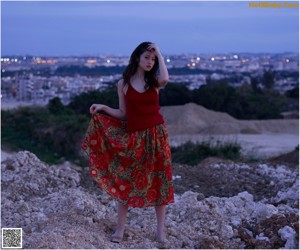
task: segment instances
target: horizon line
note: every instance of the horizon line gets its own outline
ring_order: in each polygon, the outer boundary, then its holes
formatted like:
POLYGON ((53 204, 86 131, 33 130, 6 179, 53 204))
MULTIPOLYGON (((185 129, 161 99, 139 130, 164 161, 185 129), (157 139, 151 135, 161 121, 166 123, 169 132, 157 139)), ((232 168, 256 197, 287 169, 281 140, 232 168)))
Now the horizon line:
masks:
MULTIPOLYGON (((13 54, 1 55, 1 58, 8 57, 22 57, 26 56, 33 57, 89 57, 110 56, 130 57, 130 55, 120 54, 122 53, 109 54, 111 53, 104 54, 98 53, 93 54, 67 55, 38 55, 23 53, 25 54, 13 54)), ((223 54, 275 54, 273 55, 280 54, 298 54, 299 56, 299 52, 291 51, 286 51, 284 52, 201 52, 188 52, 169 54, 171 53, 164 53, 164 55, 169 56, 192 55, 202 55, 223 54)))

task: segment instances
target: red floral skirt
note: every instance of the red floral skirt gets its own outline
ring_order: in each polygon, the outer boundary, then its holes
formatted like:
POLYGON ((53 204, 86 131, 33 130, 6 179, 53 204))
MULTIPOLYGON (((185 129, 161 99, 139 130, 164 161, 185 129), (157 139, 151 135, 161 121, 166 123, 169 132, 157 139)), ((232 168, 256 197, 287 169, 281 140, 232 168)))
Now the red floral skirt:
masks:
POLYGON ((94 114, 89 125, 81 148, 88 154, 90 163, 90 174, 99 186, 113 197, 125 205, 132 207, 144 207, 165 205, 174 202, 174 189, 172 179, 171 156, 169 141, 165 125, 161 124, 154 127, 139 131, 129 132, 125 130, 126 122, 114 118, 103 114, 94 114))

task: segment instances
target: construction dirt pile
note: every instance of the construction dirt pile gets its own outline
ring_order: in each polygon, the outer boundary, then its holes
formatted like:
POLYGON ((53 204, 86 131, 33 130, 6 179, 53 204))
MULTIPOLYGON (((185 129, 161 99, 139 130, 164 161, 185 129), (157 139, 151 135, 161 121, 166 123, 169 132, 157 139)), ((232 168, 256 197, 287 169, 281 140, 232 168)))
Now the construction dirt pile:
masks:
POLYGON ((20 151, 12 157, 8 157, 1 165, 2 171, 2 228, 23 227, 23 248, 30 249, 69 249, 124 248, 146 249, 155 248, 197 248, 208 249, 225 248, 229 249, 236 248, 285 248, 290 249, 298 247, 299 233, 298 200, 299 188, 298 179, 299 173, 298 166, 293 166, 265 164, 248 164, 220 161, 209 159, 194 167, 174 164, 175 203, 168 206, 166 223, 167 229, 167 240, 164 244, 156 242, 155 237, 156 222, 154 209, 150 208, 129 210, 124 240, 119 244, 108 241, 116 226, 117 203, 99 189, 89 176, 88 167, 78 167, 67 162, 61 165, 48 165, 42 162, 32 153, 25 151, 20 151))
POLYGON ((273 133, 287 133, 298 134, 299 123, 298 119, 287 119, 265 120, 238 120, 225 113, 209 110, 199 105, 192 103, 182 105, 180 106, 167 106, 161 108, 161 112, 165 119, 170 136, 185 134, 250 134, 273 133))
POLYGON ((205 142, 211 144, 227 144, 236 143, 241 146, 241 154, 247 158, 258 159, 263 159, 287 153, 294 150, 299 144, 299 119, 293 119, 259 120, 238 120, 225 113, 213 111, 193 103, 190 103, 185 105, 162 107, 161 112, 165 119, 170 139, 171 146, 178 146, 188 141, 199 143, 205 142))

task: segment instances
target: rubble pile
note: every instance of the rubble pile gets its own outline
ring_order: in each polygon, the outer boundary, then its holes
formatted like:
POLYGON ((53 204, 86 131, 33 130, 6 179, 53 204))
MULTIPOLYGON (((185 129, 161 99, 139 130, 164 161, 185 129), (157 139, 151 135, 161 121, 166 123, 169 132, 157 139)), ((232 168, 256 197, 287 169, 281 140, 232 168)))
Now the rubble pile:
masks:
MULTIPOLYGON (((119 244, 108 241, 116 226, 117 203, 104 193, 95 185, 91 184, 86 168, 79 168, 69 163, 58 165, 48 165, 42 162, 33 154, 27 151, 22 151, 1 163, 2 175, 2 227, 23 227, 23 249, 74 249, 113 248, 215 248, 297 248, 299 239, 298 230, 298 195, 299 189, 298 180, 294 170, 281 166, 277 167, 262 165, 255 170, 258 175, 270 175, 270 181, 277 181, 281 188, 273 195, 260 200, 253 199, 255 195, 246 191, 242 191, 231 197, 226 197, 217 195, 206 197, 203 193, 190 191, 175 195, 175 203, 167 207, 166 223, 168 236, 163 246, 155 240, 156 223, 155 212, 153 208, 138 209, 134 208, 129 210, 124 240, 119 244)), ((215 170, 226 166, 212 164, 211 168, 215 170)), ((226 167, 234 168, 233 164, 226 167)), ((227 171, 229 176, 232 171, 227 171)))

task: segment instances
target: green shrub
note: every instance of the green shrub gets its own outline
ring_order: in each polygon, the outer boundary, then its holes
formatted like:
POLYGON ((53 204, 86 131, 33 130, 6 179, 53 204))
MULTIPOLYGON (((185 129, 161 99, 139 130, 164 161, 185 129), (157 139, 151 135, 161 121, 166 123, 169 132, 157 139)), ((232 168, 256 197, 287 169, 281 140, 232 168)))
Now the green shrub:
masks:
MULTIPOLYGON (((57 163, 66 160, 76 161, 81 159, 79 155, 80 145, 89 122, 89 117, 71 112, 66 107, 62 106, 58 109, 54 109, 47 107, 29 107, 5 111, 1 111, 2 116, 1 127, 1 136, 2 142, 5 146, 14 150, 27 150, 36 154, 40 159, 49 163, 57 163)), ((51 105, 56 102, 60 105, 56 99, 51 105)))
POLYGON ((219 157, 225 159, 235 160, 240 159, 241 155, 240 151, 241 147, 239 144, 231 142, 227 143, 214 143, 207 141, 198 144, 192 143, 190 141, 178 147, 172 147, 171 149, 173 162, 184 164, 193 165, 197 164, 202 160, 208 157, 219 157))

